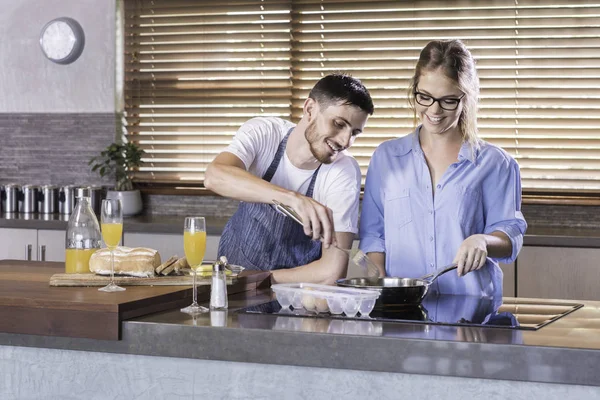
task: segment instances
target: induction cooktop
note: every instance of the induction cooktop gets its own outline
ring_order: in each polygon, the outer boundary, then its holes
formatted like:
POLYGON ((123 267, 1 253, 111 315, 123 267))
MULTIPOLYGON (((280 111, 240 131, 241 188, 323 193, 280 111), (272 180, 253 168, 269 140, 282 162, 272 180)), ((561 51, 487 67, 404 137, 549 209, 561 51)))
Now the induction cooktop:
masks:
POLYGON ((442 295, 431 295, 426 297, 420 305, 376 308, 367 316, 348 317, 343 314, 335 315, 328 313, 316 313, 300 308, 296 309, 289 307, 283 308, 276 300, 238 310, 241 314, 265 314, 278 316, 325 319, 333 319, 427 324, 434 325, 474 326, 496 328, 502 328, 526 330, 537 330, 582 307, 584 304, 552 301, 548 300, 528 300, 516 298, 499 298, 468 296, 442 295))

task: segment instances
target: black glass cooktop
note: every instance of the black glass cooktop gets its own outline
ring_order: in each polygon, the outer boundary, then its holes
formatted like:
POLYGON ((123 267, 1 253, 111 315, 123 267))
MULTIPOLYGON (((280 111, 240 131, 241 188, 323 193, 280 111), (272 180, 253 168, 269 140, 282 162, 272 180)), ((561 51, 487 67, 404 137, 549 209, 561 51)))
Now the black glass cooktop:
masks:
POLYGON ((238 310, 237 313, 250 314, 265 314, 284 317, 292 317, 370 321, 430 324, 439 325, 474 326, 529 330, 536 330, 582 307, 582 304, 557 302, 541 300, 527 300, 516 298, 499 299, 486 297, 443 295, 431 295, 426 297, 420 305, 376 308, 366 317, 358 315, 354 317, 348 317, 343 314, 339 315, 333 315, 329 313, 315 313, 304 309, 282 308, 276 300, 238 310))

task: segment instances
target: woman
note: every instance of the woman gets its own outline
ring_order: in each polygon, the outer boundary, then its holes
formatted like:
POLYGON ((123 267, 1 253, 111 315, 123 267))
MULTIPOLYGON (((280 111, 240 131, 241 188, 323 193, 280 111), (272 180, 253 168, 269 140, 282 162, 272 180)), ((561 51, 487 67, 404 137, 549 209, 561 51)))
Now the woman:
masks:
POLYGON ((409 99, 415 116, 421 123, 412 134, 380 144, 372 157, 367 175, 360 227, 360 246, 379 267, 382 275, 406 277, 419 277, 451 263, 458 263, 458 276, 449 273, 441 276, 431 288, 433 292, 452 294, 487 295, 502 295, 502 273, 497 262, 509 263, 515 260, 522 246, 523 236, 527 226, 520 209, 521 191, 519 167, 513 158, 501 149, 478 138, 476 115, 479 87, 474 59, 460 40, 431 41, 422 51, 411 82, 409 99))

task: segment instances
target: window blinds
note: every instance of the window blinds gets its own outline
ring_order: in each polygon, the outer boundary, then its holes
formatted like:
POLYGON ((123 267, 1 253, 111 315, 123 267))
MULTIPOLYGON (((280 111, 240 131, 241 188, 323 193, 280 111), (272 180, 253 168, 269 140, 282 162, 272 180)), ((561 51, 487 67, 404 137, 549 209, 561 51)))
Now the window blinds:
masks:
POLYGON ((250 1, 238 0, 231 1, 133 0, 125 2, 125 107, 128 136, 146 151, 145 164, 136 175, 137 181, 176 184, 201 184, 206 165, 228 144, 239 126, 253 116, 262 115, 276 116, 289 119, 291 90, 290 69, 290 1, 280 0, 250 1))
POLYGON ((316 81, 330 72, 344 71, 362 80, 371 93, 377 108, 351 150, 365 174, 371 154, 380 142, 410 133, 414 121, 406 100, 408 83, 421 49, 432 39, 462 38, 477 60, 481 86, 479 124, 481 137, 504 148, 516 158, 521 168, 524 191, 575 192, 600 190, 600 5, 586 1, 508 0, 469 1, 463 0, 431 1, 274 0, 224 1, 214 5, 210 1, 126 0, 125 55, 125 97, 128 135, 147 151, 146 163, 137 176, 139 181, 177 185, 182 183, 201 184, 205 167, 229 142, 241 123, 255 115, 272 115, 297 121, 301 116, 303 101, 316 81))

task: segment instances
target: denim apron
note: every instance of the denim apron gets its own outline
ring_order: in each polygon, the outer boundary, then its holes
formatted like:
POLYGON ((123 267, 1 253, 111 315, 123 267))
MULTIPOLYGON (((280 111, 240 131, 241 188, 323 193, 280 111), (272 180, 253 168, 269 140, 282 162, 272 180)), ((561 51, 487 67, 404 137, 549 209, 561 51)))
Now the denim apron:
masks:
MULTIPOLYGON (((267 270, 291 268, 307 264, 321 257, 321 242, 313 240, 305 234, 302 226, 273 208, 270 204, 241 202, 238 209, 225 226, 219 243, 218 256, 226 256, 229 263, 243 266, 250 270, 267 270)), ((261 179, 270 182, 278 167, 279 163, 285 152, 286 144, 293 127, 280 143, 274 159, 261 179)), ((312 198, 314 186, 320 165, 312 176, 306 195, 312 198)))

